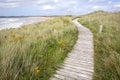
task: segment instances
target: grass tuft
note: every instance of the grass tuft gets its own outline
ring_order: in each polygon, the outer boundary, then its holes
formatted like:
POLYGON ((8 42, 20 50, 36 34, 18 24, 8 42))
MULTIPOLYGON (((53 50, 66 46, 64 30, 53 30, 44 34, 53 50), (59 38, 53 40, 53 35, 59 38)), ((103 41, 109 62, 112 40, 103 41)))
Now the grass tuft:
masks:
POLYGON ((9 29, 1 30, 0 33, 0 80, 48 80, 55 72, 55 71, 58 67, 63 61, 67 55, 71 50, 77 39, 78 32, 76 26, 72 23, 70 19, 62 17, 59 17, 52 20, 30 25, 24 26, 19 28, 11 29, 13 28, 9 29))
POLYGON ((120 42, 119 44, 120 38, 120 14, 119 12, 115 13, 109 13, 101 11, 97 11, 99 12, 96 12, 86 15, 80 17, 79 22, 83 25, 87 27, 93 32, 94 36, 94 47, 95 49, 94 60, 95 66, 94 64, 95 70, 93 80, 120 80, 120 42), (99 26, 102 25, 103 25, 103 29, 102 33, 99 33, 99 26))

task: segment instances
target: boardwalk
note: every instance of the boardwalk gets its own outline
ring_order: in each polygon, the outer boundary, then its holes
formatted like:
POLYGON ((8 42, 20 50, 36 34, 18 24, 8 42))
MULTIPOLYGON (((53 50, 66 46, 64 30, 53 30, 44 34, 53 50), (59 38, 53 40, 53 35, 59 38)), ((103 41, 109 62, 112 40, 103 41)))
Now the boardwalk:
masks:
POLYGON ((73 19, 73 23, 78 27, 79 32, 78 39, 73 49, 68 55, 68 56, 65 60, 63 65, 62 65, 60 69, 58 69, 55 75, 51 78, 49 79, 52 80, 92 80, 93 71, 94 71, 93 55, 94 52, 93 47, 93 36, 90 30, 81 25, 77 22, 77 19, 75 19, 74 21, 73 19))

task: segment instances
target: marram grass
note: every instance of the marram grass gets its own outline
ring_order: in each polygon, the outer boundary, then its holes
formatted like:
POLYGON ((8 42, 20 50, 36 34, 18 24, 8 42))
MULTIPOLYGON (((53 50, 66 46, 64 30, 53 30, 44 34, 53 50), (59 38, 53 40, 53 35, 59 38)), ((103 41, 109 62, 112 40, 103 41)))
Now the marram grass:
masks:
POLYGON ((79 20, 81 24, 82 24, 87 27, 93 32, 94 36, 94 47, 95 49, 94 60, 95 66, 94 64, 95 69, 94 76, 93 75, 93 80, 120 80, 120 12, 114 13, 109 13, 101 11, 97 11, 99 12, 95 12, 87 15, 81 16, 79 20), (103 25, 103 29, 102 33, 99 33, 99 26, 102 25, 103 25))
POLYGON ((19 27, 21 28, 14 28, 2 30, 0 32, 0 80, 48 80, 55 72, 55 71, 63 61, 67 55, 71 50, 77 39, 78 32, 76 26, 67 18, 60 17, 52 20, 30 25, 19 27))

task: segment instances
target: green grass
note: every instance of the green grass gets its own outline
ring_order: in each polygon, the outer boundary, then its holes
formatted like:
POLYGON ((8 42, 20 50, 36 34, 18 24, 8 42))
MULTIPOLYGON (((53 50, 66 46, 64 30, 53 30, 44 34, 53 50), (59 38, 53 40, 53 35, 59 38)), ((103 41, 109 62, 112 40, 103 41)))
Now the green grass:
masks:
POLYGON ((83 25, 87 27, 93 32, 94 36, 94 45, 95 51, 94 56, 94 60, 95 66, 94 64, 95 69, 94 76, 93 75, 93 80, 120 80, 120 12, 113 13, 109 13, 102 11, 96 11, 98 12, 91 13, 87 15, 81 16, 79 18, 79 22, 83 25), (103 29, 102 33, 99 33, 99 26, 102 25, 103 25, 103 29))
POLYGON ((68 52, 70 52, 77 39, 78 32, 76 26, 72 23, 70 19, 63 17, 59 17, 52 20, 39 23, 25 26, 18 28, 14 28, 2 30, 0 32, 0 80, 47 80, 54 74, 56 69, 61 65, 68 52))

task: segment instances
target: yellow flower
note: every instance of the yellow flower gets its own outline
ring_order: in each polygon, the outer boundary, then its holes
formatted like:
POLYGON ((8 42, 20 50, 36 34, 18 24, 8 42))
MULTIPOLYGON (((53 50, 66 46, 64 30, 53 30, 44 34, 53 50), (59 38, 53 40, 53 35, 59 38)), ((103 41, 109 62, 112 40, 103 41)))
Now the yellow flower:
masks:
POLYGON ((40 72, 40 70, 36 70, 36 73, 39 74, 40 72))
POLYGON ((65 46, 65 41, 61 40, 57 42, 59 43, 57 44, 64 46, 65 46))
POLYGON ((39 69, 38 65, 36 68, 35 66, 35 70, 38 70, 39 69))
POLYGON ((40 72, 40 70, 38 66, 33 69, 35 69, 35 73, 39 74, 40 72))
POLYGON ((11 34, 10 36, 14 38, 15 36, 15 34, 11 34))
POLYGON ((23 36, 20 36, 16 37, 16 40, 19 41, 23 39, 23 36))

